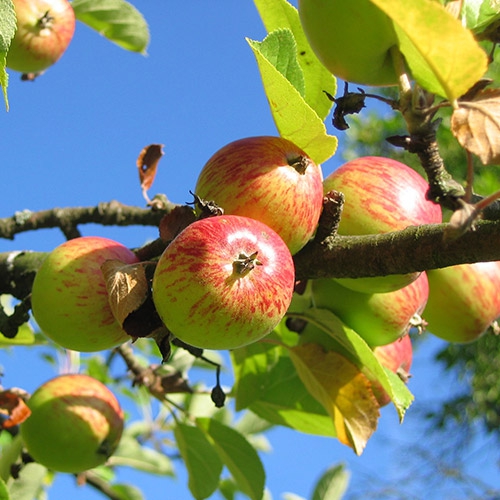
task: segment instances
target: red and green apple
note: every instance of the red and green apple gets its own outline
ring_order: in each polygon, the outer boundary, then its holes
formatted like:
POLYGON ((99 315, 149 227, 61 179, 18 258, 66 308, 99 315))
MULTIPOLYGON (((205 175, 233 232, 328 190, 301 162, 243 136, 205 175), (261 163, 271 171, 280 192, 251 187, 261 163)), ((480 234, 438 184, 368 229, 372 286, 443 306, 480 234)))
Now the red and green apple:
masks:
MULTIPOLYGON (((440 206, 426 199, 428 185, 425 179, 413 169, 398 161, 384 157, 366 156, 349 161, 326 177, 323 184, 325 193, 334 190, 342 192, 345 197, 338 233, 342 235, 360 235, 384 233, 401 230, 409 226, 438 223, 442 222, 442 215, 440 206)), ((420 273, 412 273, 405 275, 391 275, 373 278, 344 278, 338 280, 342 285, 357 291, 368 293, 392 291, 407 285, 417 277, 420 273)))
POLYGON ((75 15, 71 3, 66 0, 13 0, 17 21, 17 29, 8 51, 6 64, 8 68, 24 73, 40 73, 58 61, 71 42, 75 28, 75 15))
POLYGON ((119 260, 127 264, 139 262, 136 256, 130 249, 115 241, 107 238, 88 236, 73 239, 61 244, 48 255, 37 272, 33 283, 31 300, 33 315, 40 328, 48 337, 61 346, 68 349, 85 352, 94 352, 114 347, 131 339, 115 320, 109 303, 105 280, 100 267, 107 260, 119 260))
POLYGON ((464 343, 473 341, 480 337, 487 329, 500 315, 500 261, 469 263, 427 271, 430 289, 428 302, 423 314, 424 320, 428 323, 427 330, 433 334, 447 341, 464 343))
POLYGON ((294 266, 290 251, 279 235, 263 223, 246 217, 231 215, 222 215, 198 220, 182 231, 165 250, 160 258, 155 271, 152 285, 153 301, 164 324, 174 335, 184 342, 195 347, 211 349, 233 349, 255 342, 267 335, 284 316, 292 300, 295 279, 294 266))
POLYGON ((213 201, 223 209, 225 214, 244 216, 259 220, 269 226, 281 236, 293 254, 302 248, 314 234, 322 210, 323 196, 321 168, 312 161, 306 153, 289 140, 280 137, 268 136, 256 136, 233 141, 220 149, 207 161, 199 175, 195 190, 196 195, 207 201, 213 201))
POLYGON ((27 403, 32 413, 20 426, 21 437, 27 450, 34 460, 50 469, 60 472, 77 473, 93 468, 104 463, 115 450, 120 440, 123 429, 123 412, 115 396, 104 384, 89 376, 81 374, 69 374, 56 377, 43 384, 32 394, 27 403))

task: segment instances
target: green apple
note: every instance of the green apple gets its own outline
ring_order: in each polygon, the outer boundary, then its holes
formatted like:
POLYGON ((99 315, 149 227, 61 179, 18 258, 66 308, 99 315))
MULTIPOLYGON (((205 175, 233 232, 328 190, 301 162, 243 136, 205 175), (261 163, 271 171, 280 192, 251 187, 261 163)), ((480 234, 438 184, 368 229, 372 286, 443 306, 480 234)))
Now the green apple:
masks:
POLYGON ((157 310, 166 327, 179 339, 192 346, 209 349, 234 349, 254 342, 266 336, 282 319, 291 303, 295 281, 294 264, 289 250, 278 234, 260 221, 241 216, 224 215, 197 220, 182 231, 163 252, 154 273, 152 286, 153 300, 157 310))
POLYGON ((470 342, 475 340, 483 334, 494 320, 500 316, 500 261, 494 261, 469 264, 465 264, 427 271, 430 289, 428 302, 423 314, 424 320, 428 323, 427 330, 436 336, 451 342, 470 342))
POLYGON ((392 61, 391 49, 398 44, 393 24, 389 17, 368 0, 299 0, 298 6, 301 23, 306 36, 313 51, 326 68, 334 75, 346 81, 364 85, 377 86, 394 85, 399 82, 392 61))
POLYGON ((391 343, 407 334, 414 321, 416 316, 422 313, 428 297, 429 287, 426 273, 422 273, 416 280, 409 285, 394 292, 369 294, 354 291, 344 287, 335 280, 331 279, 322 279, 312 280, 312 294, 315 307, 327 309, 333 312, 349 327, 355 331, 372 347, 391 343))
POLYGON ((71 42, 75 28, 75 15, 71 3, 66 0, 13 0, 17 21, 17 29, 8 51, 6 64, 8 68, 24 73, 38 73, 46 69, 59 60, 71 42))
POLYGON ((20 426, 21 437, 27 450, 34 460, 50 469, 60 472, 77 473, 93 468, 104 463, 115 450, 120 440, 123 429, 123 412, 114 394, 103 384, 90 376, 79 374, 60 375, 50 380, 38 388, 29 399, 27 404, 32 413, 20 426))
POLYGON ((115 319, 109 304, 105 280, 100 267, 107 260, 115 259, 129 264, 138 262, 136 255, 125 246, 111 239, 89 236, 72 239, 55 248, 43 262, 35 277, 31 299, 33 315, 43 333, 59 345, 68 349, 85 352, 94 352, 114 347, 131 339, 115 319))
POLYGON ((288 246, 292 254, 301 249, 309 240, 315 232, 322 209, 323 200, 322 177, 321 168, 312 161, 305 152, 290 141, 280 137, 266 136, 256 136, 233 141, 217 151, 207 162, 200 173, 195 190, 196 195, 208 201, 213 201, 223 209, 226 214, 245 216, 262 221, 278 233, 288 246))
MULTIPOLYGON (((370 156, 365 156, 347 162, 327 176, 323 183, 325 193, 334 190, 342 192, 345 197, 338 233, 342 235, 359 235, 385 233, 401 230, 409 226, 415 226, 442 222, 442 215, 440 206, 426 199, 428 185, 425 179, 413 169, 398 161, 389 158, 370 156)), ((373 278, 339 279, 341 284, 354 290, 367 293, 389 292, 405 286, 418 277, 419 273, 411 273, 406 275, 391 275, 373 278)))

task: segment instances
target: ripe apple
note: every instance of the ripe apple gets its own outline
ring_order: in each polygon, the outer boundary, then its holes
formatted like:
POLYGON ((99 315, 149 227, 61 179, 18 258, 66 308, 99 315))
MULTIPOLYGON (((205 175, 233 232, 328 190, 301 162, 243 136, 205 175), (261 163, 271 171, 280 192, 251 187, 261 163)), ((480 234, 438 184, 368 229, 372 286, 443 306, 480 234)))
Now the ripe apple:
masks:
POLYGON ((330 310, 335 314, 349 327, 355 331, 372 347, 389 344, 407 334, 415 319, 424 309, 429 293, 429 286, 425 271, 413 283, 393 292, 369 294, 354 291, 344 287, 335 280, 331 279, 322 279, 312 280, 312 290, 313 302, 316 307, 330 310))
MULTIPOLYGON (((405 335, 399 339, 389 344, 383 346, 379 346, 373 349, 374 354, 382 365, 398 375, 404 382, 408 382, 410 368, 411 368, 413 352, 411 339, 409 335, 405 335)), ((381 407, 387 405, 390 401, 390 397, 378 382, 372 382, 372 390, 378 402, 381 407)))
POLYGON ((95 467, 104 463, 115 450, 120 440, 123 429, 123 412, 114 394, 103 384, 90 376, 79 374, 70 374, 56 377, 43 384, 32 394, 27 403, 32 413, 20 426, 21 437, 29 453, 35 461, 53 470, 61 472, 78 473, 95 467))
POLYGON ((398 80, 391 57, 391 48, 397 45, 397 39, 393 24, 389 17, 368 0, 299 0, 298 6, 301 24, 312 49, 326 68, 336 76, 347 81, 369 86, 396 85, 398 80))
POLYGON ((182 231, 164 251, 157 265, 153 279, 153 300, 159 314, 167 328, 178 338, 191 346, 210 349, 233 349, 256 341, 267 335, 278 323, 287 311, 292 298, 295 278, 293 261, 289 250, 278 234, 261 222, 243 216, 223 215, 198 220, 182 231))
POLYGON ((66 50, 73 37, 75 26, 75 15, 71 4, 66 0, 13 0, 17 21, 17 30, 8 51, 6 64, 8 68, 25 73, 39 73, 55 63, 66 50))
POLYGON ((55 248, 44 261, 37 273, 33 284, 31 301, 34 318, 43 332, 56 343, 68 349, 86 352, 92 352, 112 348, 130 339, 114 318, 109 302, 105 281, 100 267, 107 259, 117 259, 129 264, 139 261, 133 252, 118 242, 106 238, 89 236, 72 239, 55 248))
MULTIPOLYGON (((323 183, 325 193, 334 190, 342 192, 346 196, 338 232, 342 235, 359 235, 383 233, 401 230, 409 226, 442 222, 442 215, 440 206, 426 199, 428 185, 424 178, 407 165, 389 158, 368 156, 347 162, 328 176, 323 183)), ((392 291, 407 285, 417 277, 420 273, 412 273, 407 275, 393 275, 375 278, 339 279, 340 283, 354 290, 368 293, 392 291)))
POLYGON ((423 314, 424 320, 428 323, 427 330, 436 336, 451 342, 471 342, 480 337, 487 329, 492 322, 500 316, 500 261, 459 265, 427 271, 430 289, 428 302, 423 314))
POLYGON ((293 254, 302 248, 315 232, 322 208, 323 197, 321 168, 310 159, 307 154, 290 141, 280 137, 258 136, 237 140, 228 144, 216 152, 204 166, 197 181, 195 192, 199 197, 208 201, 213 201, 222 208, 226 214, 245 216, 259 220, 275 230, 283 239, 293 254))

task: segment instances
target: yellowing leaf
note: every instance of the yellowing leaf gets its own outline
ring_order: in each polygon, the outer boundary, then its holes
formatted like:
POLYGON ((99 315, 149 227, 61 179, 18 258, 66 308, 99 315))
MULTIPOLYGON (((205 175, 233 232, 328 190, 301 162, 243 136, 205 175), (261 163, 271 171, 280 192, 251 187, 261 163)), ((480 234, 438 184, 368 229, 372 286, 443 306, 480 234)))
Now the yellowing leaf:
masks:
POLYGON ((335 427, 339 441, 351 447, 359 456, 363 451, 368 440, 376 429, 379 415, 379 407, 372 392, 370 382, 361 372, 358 368, 338 353, 331 351, 326 352, 320 346, 311 343, 297 346, 290 349, 290 356, 302 381, 312 395, 323 405, 330 415, 335 427))
POLYGON ((457 109, 453 112, 451 122, 451 130, 461 145, 470 152, 478 156, 484 165, 498 164, 500 161, 500 89, 485 89, 477 94, 471 101, 460 101, 457 109))
POLYGON ((109 303, 116 320, 122 325, 127 317, 141 306, 147 298, 149 288, 143 264, 125 264, 118 260, 107 260, 102 264, 101 269, 105 279, 109 303))
POLYGON ((469 31, 440 4, 432 0, 413 0, 409 3, 398 0, 370 0, 393 20, 399 41, 399 47, 405 58, 416 81, 425 89, 453 101, 461 96, 483 76, 487 68, 487 56, 469 31))
MULTIPOLYGON (((257 61, 267 97, 276 126, 281 136, 292 141, 301 148, 318 164, 323 163, 335 153, 337 146, 337 138, 327 134, 325 125, 322 120, 317 114, 306 102, 301 94, 294 86, 273 64, 264 54, 261 50, 261 42, 246 39, 253 51, 257 61)), ((268 37, 275 36, 272 32, 268 37)))

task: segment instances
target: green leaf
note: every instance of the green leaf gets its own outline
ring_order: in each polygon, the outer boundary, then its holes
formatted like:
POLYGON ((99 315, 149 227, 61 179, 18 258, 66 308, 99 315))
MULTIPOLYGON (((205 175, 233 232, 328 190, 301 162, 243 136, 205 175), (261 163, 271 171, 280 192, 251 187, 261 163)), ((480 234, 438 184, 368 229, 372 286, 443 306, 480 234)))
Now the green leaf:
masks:
POLYGON ((16 500, 33 500, 38 496, 43 487, 47 470, 45 467, 37 463, 27 463, 21 470, 17 479, 10 478, 7 483, 11 497, 16 500))
POLYGON ((6 56, 12 40, 15 34, 17 27, 16 17, 12 0, 8 0, 0 2, 0 84, 2 89, 6 108, 8 112, 9 106, 7 94, 8 80, 8 74, 6 71, 6 56))
POLYGON ((317 482, 313 493, 312 500, 341 500, 346 492, 349 483, 350 475, 343 464, 338 464, 328 469, 317 482))
POLYGON ((317 309, 313 308, 297 316, 308 321, 329 335, 335 344, 335 350, 343 355, 358 367, 370 380, 379 382, 390 397, 396 408, 401 422, 406 412, 413 400, 413 396, 404 383, 397 375, 388 372, 380 363, 369 346, 355 331, 347 327, 330 311, 323 309, 317 309))
POLYGON ((77 19, 119 46, 129 51, 138 52, 145 54, 149 43, 149 31, 147 23, 141 13, 132 5, 124 0, 73 0, 72 5, 77 19))
POLYGON ((261 500, 264 492, 265 480, 265 472, 261 461, 255 449, 249 443, 242 434, 230 427, 208 418, 197 418, 196 422, 199 428, 203 430, 211 441, 218 453, 220 458, 233 477, 240 490, 253 500, 261 500))
POLYGON ((326 96, 324 92, 325 90, 334 96, 336 92, 336 79, 320 62, 310 47, 302 28, 297 9, 286 0, 253 0, 256 6, 268 33, 283 28, 287 28, 291 31, 296 42, 297 59, 302 71, 305 84, 305 100, 310 107, 315 110, 319 117, 323 120, 327 117, 333 104, 326 96))
POLYGON ((141 490, 132 485, 118 483, 111 486, 111 490, 115 492, 119 496, 120 500, 145 500, 141 490))
POLYGON ((462 10, 462 14, 465 20, 466 27, 477 33, 481 33, 492 24, 497 22, 500 18, 500 9, 497 2, 492 2, 492 0, 464 0, 462 10))
POLYGON ((0 333, 0 347, 6 347, 16 345, 31 345, 35 343, 35 336, 33 330, 29 324, 24 324, 20 326, 16 335, 14 338, 9 338, 0 333))
POLYGON ((236 407, 237 411, 246 407, 263 419, 273 424, 286 426, 306 433, 325 436, 336 437, 335 430, 326 411, 316 399, 307 391, 299 377, 285 349, 280 346, 264 343, 255 343, 231 352, 235 374, 235 383, 234 387, 236 407))
POLYGON ((223 466, 218 453, 208 439, 206 435, 200 428, 182 423, 178 423, 174 429, 174 433, 180 453, 188 472, 189 476, 188 486, 191 493, 196 500, 207 498, 214 493, 218 486, 223 466))
POLYGON ((304 76, 300 65, 297 60, 297 49, 295 40, 292 32, 288 29, 277 29, 267 36, 260 44, 259 48, 261 53, 300 93, 304 98, 305 88, 304 76))
POLYGON ((141 446, 137 440, 125 433, 121 439, 118 448, 109 460, 112 465, 126 466, 152 474, 174 476, 174 470, 170 459, 164 454, 152 449, 141 446))
POLYGON ((3 479, 0 478, 0 500, 10 500, 10 496, 8 491, 7 486, 3 480, 3 479))
POLYGON ((276 44, 280 51, 291 50, 287 41, 282 48, 282 30, 278 30, 269 34, 263 42, 247 40, 256 58, 266 94, 274 121, 281 136, 292 141, 301 148, 318 164, 323 163, 335 153, 338 141, 336 137, 328 135, 323 121, 304 99, 298 89, 274 66, 273 62, 266 57, 266 47, 271 43, 276 44))
POLYGON ((471 32, 462 26, 461 22, 448 13, 440 3, 427 0, 412 0, 412 2, 402 2, 398 0, 370 0, 394 21, 400 48, 416 81, 426 90, 446 98, 453 102, 467 91, 483 76, 487 69, 487 55, 475 40, 471 32))
POLYGON ((1 437, 0 468, 0 479, 7 481, 11 476, 11 466, 18 461, 21 454, 23 444, 19 434, 13 438, 7 433, 0 433, 1 437))

